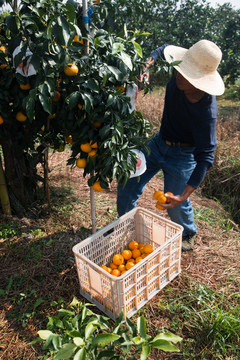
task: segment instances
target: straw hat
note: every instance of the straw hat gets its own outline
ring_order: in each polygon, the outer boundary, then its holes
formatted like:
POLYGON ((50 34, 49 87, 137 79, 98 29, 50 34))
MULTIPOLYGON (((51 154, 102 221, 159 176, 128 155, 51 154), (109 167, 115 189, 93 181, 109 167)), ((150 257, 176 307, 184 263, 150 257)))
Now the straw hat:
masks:
POLYGON ((224 93, 225 87, 222 79, 220 75, 217 71, 218 66, 222 58, 222 52, 216 44, 208 40, 200 40, 188 49, 171 45, 167 46, 164 50, 164 55, 167 62, 171 63, 174 61, 182 61, 174 67, 179 73, 195 87, 211 95, 221 95, 224 93))

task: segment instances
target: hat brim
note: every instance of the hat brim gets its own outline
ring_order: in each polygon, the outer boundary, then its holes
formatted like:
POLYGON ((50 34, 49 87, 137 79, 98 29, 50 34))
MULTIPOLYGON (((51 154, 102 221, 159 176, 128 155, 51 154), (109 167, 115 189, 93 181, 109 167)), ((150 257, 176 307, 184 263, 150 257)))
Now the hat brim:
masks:
POLYGON ((177 65, 172 66, 187 80, 195 87, 209 94, 218 96, 223 94, 225 90, 225 86, 220 74, 216 71, 205 73, 200 69, 192 64, 192 63, 187 56, 185 58, 184 56, 188 50, 184 48, 172 45, 168 45, 164 50, 164 55, 167 62, 171 64, 173 62, 178 61, 182 61, 177 65))

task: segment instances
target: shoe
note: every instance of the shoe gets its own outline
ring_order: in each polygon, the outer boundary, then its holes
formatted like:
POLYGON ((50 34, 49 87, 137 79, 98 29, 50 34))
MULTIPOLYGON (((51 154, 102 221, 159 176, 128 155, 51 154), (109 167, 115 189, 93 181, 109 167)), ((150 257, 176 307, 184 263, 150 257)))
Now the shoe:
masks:
POLYGON ((194 242, 196 234, 195 236, 195 234, 193 235, 187 235, 182 237, 182 251, 184 252, 188 251, 193 250, 194 246, 194 242))

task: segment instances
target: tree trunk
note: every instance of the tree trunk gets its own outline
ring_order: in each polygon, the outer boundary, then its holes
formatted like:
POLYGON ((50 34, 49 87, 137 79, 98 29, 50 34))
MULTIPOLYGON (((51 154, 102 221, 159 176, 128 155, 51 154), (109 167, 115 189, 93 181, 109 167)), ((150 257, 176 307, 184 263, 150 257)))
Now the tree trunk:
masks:
POLYGON ((4 157, 5 177, 8 189, 11 206, 12 211, 19 216, 24 215, 26 210, 30 208, 31 204, 35 201, 36 197, 36 190, 37 188, 35 175, 36 171, 35 169, 31 168, 28 160, 25 153, 20 151, 16 146, 17 142, 14 135, 9 131, 5 128, 4 135, 4 139, 1 139, 1 143, 4 157))
POLYGON ((2 160, 0 155, 0 197, 2 208, 3 214, 10 215, 11 215, 11 208, 9 199, 8 192, 7 188, 4 174, 2 164, 2 160))

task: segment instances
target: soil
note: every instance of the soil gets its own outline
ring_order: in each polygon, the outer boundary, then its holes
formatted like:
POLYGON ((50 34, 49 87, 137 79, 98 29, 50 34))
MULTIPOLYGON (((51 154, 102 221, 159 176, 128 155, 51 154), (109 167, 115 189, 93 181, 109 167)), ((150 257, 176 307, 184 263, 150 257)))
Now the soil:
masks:
MULTIPOLYGON (((0 286, 1 294, 0 343, 0 359, 5 360, 23 359, 21 360, 38 359, 43 353, 40 345, 29 345, 37 336, 37 330, 45 328, 48 314, 53 313, 54 309, 50 305, 51 301, 57 301, 61 296, 68 304, 74 296, 83 301, 79 293, 79 284, 72 249, 74 245, 91 234, 90 193, 87 180, 82 177, 83 172, 76 168, 71 170, 65 166, 70 152, 63 153, 54 153, 49 155, 51 211, 46 204, 40 207, 33 208, 28 217, 18 218, 3 216, 0 223, 10 225, 11 229, 16 229, 15 233, 9 237, 0 239, 1 259, 1 281, 0 286), (39 298, 43 302, 33 311, 33 306, 39 298)), ((171 287, 180 292, 189 287, 190 282, 205 284, 214 289, 237 291, 240 285, 239 273, 240 269, 239 255, 239 227, 229 219, 230 228, 226 230, 213 214, 219 213, 219 217, 226 216, 220 204, 202 196, 200 189, 191 196, 193 206, 197 209, 198 217, 196 221, 198 228, 198 233, 194 250, 186 253, 182 253, 182 273, 172 282, 171 287)), ((117 186, 114 182, 109 190, 102 193, 95 193, 96 217, 97 230, 117 219, 116 204, 117 186)), ((159 308, 158 303, 167 295, 164 288, 160 293, 150 300, 144 311, 150 331, 164 327, 171 330, 171 319, 163 312, 159 314, 159 308)), ((149 183, 139 201, 138 205, 167 218, 166 212, 155 209, 155 202, 152 198, 154 191, 163 189, 163 179, 158 174, 149 183)), ((182 357, 153 350, 148 360, 159 359, 178 359, 182 357)))

